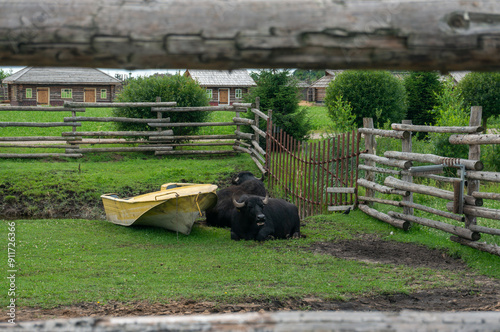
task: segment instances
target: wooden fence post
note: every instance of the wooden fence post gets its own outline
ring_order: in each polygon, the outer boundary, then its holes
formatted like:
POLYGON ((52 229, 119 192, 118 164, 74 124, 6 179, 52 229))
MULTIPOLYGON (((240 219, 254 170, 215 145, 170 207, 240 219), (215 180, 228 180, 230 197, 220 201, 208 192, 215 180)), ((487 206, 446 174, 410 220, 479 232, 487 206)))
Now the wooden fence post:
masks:
MULTIPOLYGON (((403 153, 408 152, 412 152, 412 145, 411 130, 408 138, 403 138, 402 141, 402 151, 403 153)), ((404 214, 411 215, 415 214, 413 208, 406 206, 403 207, 404 214)), ((411 183, 413 183, 413 178, 412 176, 408 174, 404 174, 403 176, 402 174, 402 180, 411 183)), ((413 203, 413 194, 414 193, 410 192, 410 195, 402 198, 403 201, 406 202, 413 203)), ((404 120, 403 119, 402 124, 410 125, 412 124, 412 120, 404 120)))
MULTIPOLYGON (((266 149, 265 164, 265 168, 268 175, 271 165, 271 157, 270 159, 271 153, 271 149, 272 139, 271 141, 273 125, 272 124, 272 110, 268 110, 268 116, 266 134, 266 149)), ((269 179, 269 185, 272 181, 272 179, 269 179)))
MULTIPOLYGON (((471 106, 471 112, 469 126, 478 126, 481 124, 482 116, 482 106, 471 106)), ((469 145, 469 153, 468 160, 480 160, 480 145, 469 145)), ((479 192, 480 183, 479 180, 474 180, 468 179, 467 191, 468 195, 472 195, 473 191, 479 192)), ((476 225, 476 217, 471 215, 465 214, 465 225, 467 228, 471 225, 476 225)))
MULTIPOLYGON (((376 147, 375 136, 372 134, 365 134, 365 147, 367 151, 367 154, 376 154, 376 147)), ((369 128, 373 129, 374 127, 373 122, 373 118, 363 118, 363 128, 369 128)), ((374 181, 374 172, 370 171, 366 171, 366 175, 365 179, 369 181, 374 181)), ((373 189, 366 188, 366 195, 364 196, 371 197, 375 197, 375 193, 373 189)), ((375 161, 370 160, 365 158, 365 165, 374 167, 376 165, 375 161)), ((373 202, 367 202, 367 206, 373 206, 373 202)))

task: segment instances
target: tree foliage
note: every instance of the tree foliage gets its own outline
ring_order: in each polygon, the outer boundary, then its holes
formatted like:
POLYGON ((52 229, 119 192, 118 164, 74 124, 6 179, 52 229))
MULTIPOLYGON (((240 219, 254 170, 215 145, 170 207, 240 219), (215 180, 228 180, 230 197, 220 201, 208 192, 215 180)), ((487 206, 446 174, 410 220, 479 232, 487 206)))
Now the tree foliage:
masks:
POLYGON ((350 103, 353 109, 353 113, 356 117, 356 124, 361 127, 364 116, 374 118, 375 125, 378 127, 382 124, 388 121, 399 122, 405 118, 406 112, 406 94, 404 86, 402 82, 387 71, 345 71, 335 77, 326 89, 325 105, 329 108, 333 106, 339 96, 345 101, 350 103))
MULTIPOLYGON (((205 90, 196 82, 190 78, 178 74, 170 76, 153 76, 132 78, 119 94, 116 99, 117 102, 155 102, 157 97, 161 97, 161 101, 166 102, 175 101, 179 107, 196 106, 207 106, 209 103, 209 99, 205 90)), ((206 120, 208 116, 208 112, 163 112, 163 118, 170 117, 171 122, 202 122, 206 120)), ((151 108, 118 108, 113 110, 114 116, 134 118, 156 118, 156 113, 151 111, 151 108)), ((134 123, 118 123, 119 130, 133 130, 140 131, 157 130, 150 127, 146 124, 134 123)), ((173 129, 175 135, 188 135, 196 132, 197 127, 177 127, 173 129)))
POLYGON ((323 70, 309 70, 297 69, 293 72, 293 76, 297 78, 297 79, 301 81, 305 81, 311 83, 317 80, 325 75, 325 71, 323 70))
POLYGON ((305 109, 299 107, 300 96, 297 81, 291 74, 289 70, 261 70, 260 72, 254 73, 253 77, 258 86, 250 89, 249 93, 245 98, 245 102, 255 102, 256 97, 260 97, 260 108, 265 111, 270 109, 273 111, 272 120, 274 124, 296 139, 303 140, 307 135, 311 127, 305 109))
POLYGON ((333 127, 334 130, 341 133, 349 131, 355 128, 355 124, 356 118, 352 113, 353 113, 352 107, 350 103, 346 101, 344 101, 342 96, 337 96, 336 100, 335 100, 327 106, 328 115, 334 124, 333 127))
POLYGON ((487 73, 485 72, 471 72, 464 77, 458 84, 458 88, 463 98, 466 107, 469 108, 473 106, 482 106, 482 111, 483 127, 487 128, 487 120, 491 117, 500 116, 500 73, 496 72, 487 73))
POLYGON ((417 71, 415 72, 410 72, 404 79, 404 84, 406 89, 408 106, 406 119, 412 120, 413 124, 418 125, 433 125, 435 122, 435 114, 432 110, 437 105, 437 96, 442 93, 443 85, 439 79, 439 74, 436 72, 417 71))
POLYGON ((7 77, 11 75, 12 74, 8 72, 3 70, 4 69, 0 69, 0 81, 7 77))

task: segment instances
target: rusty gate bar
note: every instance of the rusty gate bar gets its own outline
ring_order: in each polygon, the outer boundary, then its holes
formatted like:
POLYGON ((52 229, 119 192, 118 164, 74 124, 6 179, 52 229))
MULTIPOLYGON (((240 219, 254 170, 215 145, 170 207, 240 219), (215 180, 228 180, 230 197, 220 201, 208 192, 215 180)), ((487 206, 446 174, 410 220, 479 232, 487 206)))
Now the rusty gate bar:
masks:
POLYGON ((359 159, 359 141, 361 136, 356 130, 346 133, 339 134, 322 141, 314 142, 300 142, 281 129, 271 124, 269 128, 266 149, 267 153, 268 187, 270 194, 288 200, 298 207, 301 218, 325 212, 328 206, 335 205, 351 205, 356 203, 357 197, 357 180, 358 176, 357 167, 359 159), (356 187, 355 193, 344 194, 338 193, 329 194, 325 189, 329 187, 356 187))

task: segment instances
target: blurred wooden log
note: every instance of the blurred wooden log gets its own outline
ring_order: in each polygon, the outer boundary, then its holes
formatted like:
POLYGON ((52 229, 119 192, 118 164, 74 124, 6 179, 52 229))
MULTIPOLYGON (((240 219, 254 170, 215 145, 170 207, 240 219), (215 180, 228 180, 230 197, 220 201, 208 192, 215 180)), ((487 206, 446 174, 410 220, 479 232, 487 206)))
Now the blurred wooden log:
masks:
POLYGON ((358 206, 358 208, 365 213, 375 218, 390 224, 391 225, 398 228, 402 229, 406 231, 410 228, 410 222, 403 220, 391 217, 391 216, 384 213, 378 211, 365 205, 362 204, 358 206))
POLYGON ((77 121, 88 122, 119 122, 140 123, 168 123, 170 120, 170 118, 154 119, 145 119, 121 117, 82 117, 79 116, 75 117, 64 117, 65 122, 77 121))
MULTIPOLYGON (((125 107, 169 107, 169 106, 173 107, 178 104, 175 102, 124 102, 102 103, 75 102, 64 101, 64 107, 73 108, 102 108, 125 107)), ((79 66, 83 66, 86 64, 79 64, 79 66)))
POLYGON ((448 0, 353 1, 279 0, 267 1, 245 0, 216 0, 204 1, 190 0, 146 1, 140 2, 109 0, 64 1, 36 0, 17 1, 3 0, 0 15, 0 56, 3 66, 35 65, 40 66, 85 66, 97 68, 195 68, 214 69, 257 68, 356 69, 360 68, 422 70, 500 70, 499 56, 500 34, 498 27, 500 5, 497 1, 448 0))
POLYGON ((85 112, 85 108, 73 108, 57 107, 53 107, 23 106, 2 106, 1 108, 0 106, 0 111, 17 111, 50 112, 85 112))
POLYGON ((500 202, 500 193, 495 193, 479 192, 475 191, 470 195, 476 198, 487 199, 499 200, 500 202))
POLYGON ((373 182, 363 179, 357 179, 357 184, 363 187, 367 188, 386 194, 393 194, 400 195, 404 197, 409 196, 410 192, 408 191, 399 190, 389 187, 377 184, 378 183, 373 182))
POLYGON ((58 127, 72 127, 81 126, 81 123, 67 122, 45 122, 47 123, 39 122, 0 122, 0 127, 37 127, 41 128, 58 127))
POLYGON ((496 245, 489 244, 482 242, 476 242, 465 239, 460 237, 452 236, 451 235, 450 239, 455 242, 486 252, 499 256, 500 256, 500 247, 496 245))
MULTIPOLYGON (((464 208, 464 214, 469 215, 476 217, 480 217, 497 220, 500 220, 500 210, 496 209, 493 209, 482 207, 473 206, 465 204, 463 208, 464 208)), ((447 203, 446 208, 450 211, 454 210, 453 209, 453 204, 454 203, 451 202, 447 203)))
POLYGON ((469 126, 471 127, 465 126, 461 127, 457 126, 456 127, 448 126, 434 126, 420 125, 416 125, 400 124, 394 123, 390 126, 395 130, 404 131, 421 132, 425 132, 448 133, 476 133, 484 131, 484 128, 479 126, 469 126))
POLYGON ((439 229, 446 232, 471 240, 476 241, 482 238, 478 232, 474 232, 468 229, 437 221, 425 218, 408 215, 391 211, 387 214, 392 217, 417 223, 429 227, 439 229))
MULTIPOLYGON (((391 176, 387 176, 383 183, 387 186, 392 187, 397 189, 410 191, 416 193, 424 194, 445 199, 450 200, 454 200, 454 193, 450 191, 439 189, 434 187, 417 184, 406 182, 395 178, 391 176)), ((468 204, 477 206, 481 206, 483 202, 482 199, 466 195, 465 200, 468 204)))
MULTIPOLYGON (((470 180, 478 180, 494 182, 500 182, 500 173, 498 172, 490 172, 470 171, 466 171, 466 178, 470 180)), ((460 170, 458 170, 458 174, 460 175, 460 170)))
POLYGON ((408 169, 412 166, 412 162, 411 161, 399 160, 392 159, 384 157, 377 156, 373 154, 364 153, 359 155, 359 158, 372 161, 376 163, 382 164, 388 166, 396 167, 404 169, 408 169))
POLYGON ((422 162, 426 162, 436 164, 448 164, 448 161, 452 160, 456 163, 462 164, 468 169, 480 171, 484 168, 483 163, 479 160, 473 160, 443 157, 431 154, 412 153, 408 152, 390 151, 386 151, 383 155, 387 158, 393 158, 398 159, 415 161, 422 162))
POLYGON ((385 130, 370 128, 360 128, 359 127, 358 132, 362 134, 370 134, 384 137, 388 137, 400 139, 407 139, 411 136, 409 131, 403 131, 385 130))
POLYGON ((449 138, 449 142, 452 144, 467 144, 471 145, 494 144, 500 144, 500 134, 486 134, 482 135, 451 135, 449 138))

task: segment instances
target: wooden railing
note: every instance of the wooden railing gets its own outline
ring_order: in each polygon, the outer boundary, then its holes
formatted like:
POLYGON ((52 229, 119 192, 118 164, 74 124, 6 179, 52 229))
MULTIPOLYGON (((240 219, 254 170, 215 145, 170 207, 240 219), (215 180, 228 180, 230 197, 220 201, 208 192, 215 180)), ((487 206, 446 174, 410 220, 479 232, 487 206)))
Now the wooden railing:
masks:
POLYGON ((393 226, 407 230, 413 222, 441 230, 452 234, 450 240, 500 256, 500 246, 476 241, 481 238, 481 233, 495 235, 500 235, 500 227, 487 227, 478 225, 477 217, 495 220, 500 220, 500 210, 482 207, 484 199, 500 201, 500 194, 479 192, 479 180, 496 183, 500 183, 500 172, 483 172, 483 164, 480 160, 479 144, 500 144, 500 135, 490 134, 478 134, 483 130, 479 125, 481 121, 481 107, 472 107, 469 127, 440 127, 412 125, 408 122, 401 124, 392 124, 392 130, 383 130, 373 129, 373 120, 365 119, 365 127, 359 130, 364 134, 367 152, 359 157, 365 161, 364 165, 358 165, 359 170, 365 171, 365 177, 357 182, 359 186, 366 188, 366 194, 358 197, 360 210, 393 226), (453 144, 469 144, 469 159, 448 158, 429 154, 411 153, 411 132, 429 132, 452 133, 448 141, 453 144), (386 151, 383 157, 375 155, 375 136, 391 137, 402 140, 402 151, 386 151), (413 202, 413 192, 451 201, 446 204, 446 211, 433 208, 413 202), (426 185, 413 183, 413 177, 423 177, 451 184, 454 190, 446 190, 426 185), (459 222, 461 227, 452 222, 438 221, 413 215, 415 209, 459 222), (458 168, 457 177, 448 177, 432 174, 442 166, 458 168), (379 203, 403 208, 403 213, 392 211, 383 213, 373 208, 373 203, 379 203), (382 185, 374 182, 375 173, 388 175, 382 185), (400 195, 402 200, 389 199, 385 197, 376 197, 376 192, 386 195, 400 195), (430 165, 413 167, 414 161, 430 165))

